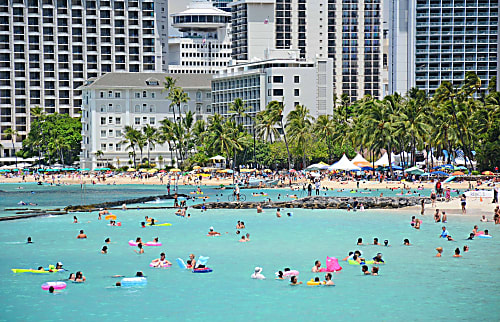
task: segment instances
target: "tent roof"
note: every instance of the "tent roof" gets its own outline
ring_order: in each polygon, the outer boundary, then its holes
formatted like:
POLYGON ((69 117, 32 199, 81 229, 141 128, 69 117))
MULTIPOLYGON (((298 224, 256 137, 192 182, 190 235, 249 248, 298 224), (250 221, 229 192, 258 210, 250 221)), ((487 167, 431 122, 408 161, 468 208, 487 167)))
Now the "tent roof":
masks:
POLYGON ((337 162, 331 165, 328 169, 331 170, 361 170, 361 168, 355 165, 350 161, 348 159, 346 155, 344 154, 341 159, 337 162))
POLYGON ((219 155, 211 158, 209 159, 211 160, 225 160, 227 159, 223 157, 219 155))
POLYGON ((358 153, 351 161, 354 165, 361 167, 370 167, 372 166, 362 155, 358 153))
MULTIPOLYGON (((388 156, 387 152, 385 152, 380 159, 375 162, 375 166, 389 166, 389 163, 388 156)), ((395 160, 395 156, 394 153, 391 153, 391 161, 393 161, 395 160)))

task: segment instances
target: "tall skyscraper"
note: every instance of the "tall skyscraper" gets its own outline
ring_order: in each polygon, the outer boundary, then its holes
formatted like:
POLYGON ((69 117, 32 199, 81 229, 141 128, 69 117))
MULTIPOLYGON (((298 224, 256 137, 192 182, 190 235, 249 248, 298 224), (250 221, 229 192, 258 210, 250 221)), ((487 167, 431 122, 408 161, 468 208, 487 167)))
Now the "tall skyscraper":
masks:
POLYGON ((483 88, 487 86, 491 77, 496 76, 498 71, 498 60, 499 4, 498 0, 411 0, 409 1, 390 1, 392 22, 389 30, 392 47, 390 62, 390 79, 389 84, 390 92, 396 91, 404 93, 410 88, 415 86, 432 94, 443 81, 449 81, 458 86, 464 79, 466 71, 474 71, 482 81, 483 88))
POLYGON ((1 152, 1 156, 11 156, 13 152, 3 131, 8 128, 15 128, 19 133, 15 145, 16 149, 20 148, 30 126, 30 107, 40 106, 48 113, 58 112, 76 116, 81 106, 81 92, 78 88, 88 79, 109 72, 128 72, 161 71, 161 62, 162 51, 159 30, 165 29, 167 7, 166 0, 0 0, 0 129, 1 133, 0 142, 4 147, 1 152))
POLYGON ((316 0, 240 0, 231 4, 232 12, 232 53, 235 60, 267 59, 271 50, 283 51, 292 50, 299 51, 300 58, 310 60, 317 58, 333 58, 334 87, 337 95, 348 94, 352 100, 359 99, 368 94, 378 98, 382 96, 382 77, 387 67, 383 59, 382 7, 381 0, 330 0, 326 1, 316 0))

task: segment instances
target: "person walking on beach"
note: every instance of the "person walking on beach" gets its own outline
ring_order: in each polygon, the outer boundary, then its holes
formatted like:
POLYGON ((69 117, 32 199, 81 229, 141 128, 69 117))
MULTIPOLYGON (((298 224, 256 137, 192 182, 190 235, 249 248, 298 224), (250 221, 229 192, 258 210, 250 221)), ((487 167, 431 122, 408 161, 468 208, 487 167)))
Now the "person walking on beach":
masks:
POLYGON ((462 194, 461 199, 462 214, 466 214, 466 198, 465 194, 462 194))
POLYGON ((318 179, 315 183, 315 188, 316 196, 319 196, 320 192, 320 183, 318 179))
POLYGON ((312 194, 312 185, 313 184, 309 183, 307 188, 308 192, 308 196, 311 196, 312 194))
POLYGON ((495 185, 493 189, 493 198, 492 203, 498 203, 498 196, 499 188, 495 185))

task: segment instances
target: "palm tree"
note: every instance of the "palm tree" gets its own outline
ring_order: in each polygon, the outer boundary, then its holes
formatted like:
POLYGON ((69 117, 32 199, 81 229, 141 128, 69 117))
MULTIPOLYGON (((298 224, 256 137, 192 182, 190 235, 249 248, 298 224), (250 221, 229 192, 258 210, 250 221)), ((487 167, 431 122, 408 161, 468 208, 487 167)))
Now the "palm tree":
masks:
MULTIPOLYGON (((211 146, 214 152, 224 154, 225 154, 228 160, 231 156, 230 152, 233 148, 242 149, 235 139, 237 131, 236 127, 234 122, 229 120, 224 121, 222 115, 216 114, 209 118, 209 122, 208 129, 210 137, 211 146)), ((228 163, 225 164, 228 166, 228 163)))
POLYGON ((255 130, 258 137, 262 139, 266 139, 273 143, 273 137, 279 137, 279 132, 274 123, 274 121, 269 115, 267 110, 264 110, 256 114, 255 121, 256 125, 255 126, 255 130))
POLYGON ((125 126, 123 134, 124 141, 123 139, 120 143, 121 144, 127 144, 129 145, 125 148, 127 149, 131 149, 132 150, 133 162, 135 168, 137 168, 135 147, 138 145, 138 141, 141 133, 139 131, 135 129, 131 126, 125 126))
POLYGON ((174 106, 177 106, 179 113, 180 121, 182 124, 182 121, 181 104, 186 103, 187 103, 190 99, 188 95, 183 89, 178 87, 174 87, 169 93, 168 98, 171 102, 171 106, 173 106, 174 108, 174 122, 177 123, 177 122, 175 118, 175 108, 174 106))
POLYGON ((155 128, 148 124, 148 125, 144 126, 143 129, 143 133, 144 139, 147 145, 147 152, 148 164, 150 167, 150 151, 151 147, 155 147, 156 143, 159 143, 160 140, 159 133, 158 129, 155 128))
POLYGON ((236 98, 229 106, 228 113, 231 114, 231 118, 236 120, 238 125, 239 124, 243 124, 242 119, 247 116, 247 112, 250 108, 246 106, 246 103, 240 98, 236 98))
POLYGON ((291 142, 295 144, 302 155, 303 168, 307 167, 306 166, 306 160, 305 156, 307 147, 311 140, 312 136, 311 132, 312 126, 311 117, 309 111, 305 106, 297 105, 294 110, 290 112, 287 118, 286 128, 288 133, 289 133, 291 142))
POLYGON ((41 155, 41 146, 43 143, 43 135, 42 130, 41 123, 45 117, 45 115, 44 111, 41 107, 37 106, 34 107, 30 109, 31 120, 38 120, 37 125, 38 135, 38 140, 36 140, 36 144, 38 148, 38 163, 40 167, 41 155))
POLYGON ((333 153, 333 144, 332 139, 335 133, 336 129, 335 125, 330 115, 319 115, 313 127, 314 132, 316 138, 320 141, 324 140, 327 146, 328 150, 328 154, 330 157, 333 153))
POLYGON ((290 154, 285 128, 283 124, 283 120, 284 104, 283 102, 273 101, 271 101, 266 107, 267 112, 269 117, 271 122, 275 125, 279 124, 279 125, 283 132, 284 141, 287 149, 288 161, 288 167, 290 170, 291 164, 291 160, 290 154))
POLYGON ((102 150, 97 150, 95 153, 95 154, 96 157, 99 161, 101 158, 104 154, 102 150))
MULTIPOLYGON (((11 139, 12 146, 12 150, 15 151, 15 147, 14 145, 17 135, 19 134, 18 131, 12 128, 9 128, 5 129, 4 133, 7 137, 11 139)), ((14 151, 15 158, 15 162, 16 166, 17 169, 17 155, 14 151)))

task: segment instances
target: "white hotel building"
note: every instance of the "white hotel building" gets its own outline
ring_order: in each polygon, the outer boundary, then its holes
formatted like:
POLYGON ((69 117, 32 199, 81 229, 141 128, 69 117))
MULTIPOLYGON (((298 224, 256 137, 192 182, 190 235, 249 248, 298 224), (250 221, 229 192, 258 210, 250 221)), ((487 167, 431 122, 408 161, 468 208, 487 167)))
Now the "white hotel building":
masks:
MULTIPOLYGON (((166 76, 170 76, 177 80, 176 85, 182 87, 189 97, 189 101, 181 106, 181 110, 184 115, 188 111, 195 113, 195 120, 206 118, 211 112, 211 93, 210 82, 212 75, 206 74, 127 73, 109 73, 89 81, 81 87, 83 100, 82 109, 82 132, 83 140, 80 158, 82 168, 93 168, 111 165, 116 167, 128 165, 131 158, 125 144, 120 143, 123 139, 123 128, 128 125, 140 130, 147 124, 159 128, 161 119, 170 118, 173 122, 174 116, 171 101, 166 99, 167 94, 164 90, 164 81, 166 76), (99 150, 105 154, 98 159, 95 154, 99 150)), ((163 164, 170 164, 171 154, 167 144, 154 146, 150 151, 151 162, 159 163, 159 156, 163 157, 163 164)), ((144 147, 143 158, 147 156, 147 147, 144 147)), ((140 154, 137 149, 137 161, 139 162, 140 154)), ((180 118, 177 111, 176 116, 180 118)))
MULTIPOLYGON (((244 63, 229 67, 215 75, 212 81, 212 111, 225 116, 229 116, 228 111, 230 103, 241 97, 249 108, 248 113, 249 117, 242 121, 249 131, 252 131, 252 118, 258 112, 265 109, 266 105, 273 100, 281 102, 285 105, 284 118, 297 105, 304 105, 309 109, 312 116, 317 117, 318 115, 331 114, 333 102, 333 72, 333 65, 332 60, 327 58, 308 61, 296 58, 280 58, 281 53, 275 58, 270 58, 266 60, 244 63)), ((298 57, 298 52, 294 53, 298 57)))
MULTIPOLYGON (((80 86, 88 79, 110 72, 129 72, 162 71, 162 51, 160 29, 165 35, 168 28, 167 0, 0 0, 0 132, 2 133, 8 128, 15 128, 19 133, 15 146, 18 150, 30 127, 30 107, 41 106, 48 113, 57 112, 77 116, 82 103, 80 86)), ((0 150, 1 157, 7 157, 13 154, 10 142, 5 135, 0 135, 0 143, 5 147, 0 150)))

